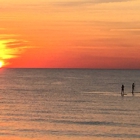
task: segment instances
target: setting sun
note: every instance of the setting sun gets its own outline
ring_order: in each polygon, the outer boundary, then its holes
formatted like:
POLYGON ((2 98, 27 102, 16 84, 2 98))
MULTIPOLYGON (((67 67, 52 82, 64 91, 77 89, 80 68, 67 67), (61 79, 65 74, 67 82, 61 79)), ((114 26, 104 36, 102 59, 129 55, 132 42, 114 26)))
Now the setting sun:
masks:
POLYGON ((4 64, 3 61, 0 61, 0 68, 2 68, 4 64))

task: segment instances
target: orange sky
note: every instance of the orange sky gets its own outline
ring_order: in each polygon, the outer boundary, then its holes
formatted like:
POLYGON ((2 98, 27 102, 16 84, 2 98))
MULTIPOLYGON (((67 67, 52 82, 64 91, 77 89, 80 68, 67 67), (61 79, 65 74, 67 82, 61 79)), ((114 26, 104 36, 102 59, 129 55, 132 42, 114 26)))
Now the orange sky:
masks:
POLYGON ((19 0, 10 1, 8 0, 0 0, 0 61, 3 61, 5 67, 20 68, 81 68, 103 68, 140 69, 140 17, 139 19, 140 11, 140 0, 19 0))

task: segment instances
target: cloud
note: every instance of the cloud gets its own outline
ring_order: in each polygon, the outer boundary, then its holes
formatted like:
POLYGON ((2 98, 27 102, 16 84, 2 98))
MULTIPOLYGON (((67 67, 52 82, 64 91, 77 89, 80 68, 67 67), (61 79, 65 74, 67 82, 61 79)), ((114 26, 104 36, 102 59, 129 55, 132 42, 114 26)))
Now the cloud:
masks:
POLYGON ((0 28, 0 32, 1 31, 5 30, 5 28, 0 28))
POLYGON ((57 1, 53 0, 51 2, 39 1, 40 0, 32 1, 27 1, 29 2, 25 1, 25 2, 23 1, 19 2, 21 1, 14 3, 16 2, 10 2, 10 4, 8 0, 6 2, 2 3, 0 1, 0 9, 3 11, 7 11, 7 9, 14 11, 14 10, 17 11, 17 10, 19 11, 24 9, 25 10, 30 9, 34 10, 33 9, 43 8, 41 9, 50 8, 51 5, 61 7, 75 7, 84 5, 88 5, 92 4, 93 5, 98 4, 109 3, 113 3, 132 1, 130 0, 71 0, 67 1, 61 0, 57 1))
POLYGON ((82 0, 80 1, 76 0, 78 1, 75 0, 73 1, 63 2, 65 1, 55 2, 53 3, 54 5, 63 6, 69 7, 78 6, 90 4, 99 4, 106 3, 121 2, 126 2, 131 0, 82 0))
POLYGON ((12 59, 16 57, 19 57, 21 53, 23 53, 25 49, 29 48, 29 46, 28 46, 26 41, 15 39, 8 39, 7 37, 3 37, 1 38, 0 36, 0 59, 5 60, 7 60, 12 59))

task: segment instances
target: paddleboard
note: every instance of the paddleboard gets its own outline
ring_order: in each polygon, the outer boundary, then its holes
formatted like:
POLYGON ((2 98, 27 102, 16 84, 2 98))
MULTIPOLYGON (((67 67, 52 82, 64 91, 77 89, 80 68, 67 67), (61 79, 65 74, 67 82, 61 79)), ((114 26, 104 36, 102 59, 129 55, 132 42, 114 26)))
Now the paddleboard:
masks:
POLYGON ((126 92, 125 94, 121 94, 122 98, 124 95, 127 95, 126 92))

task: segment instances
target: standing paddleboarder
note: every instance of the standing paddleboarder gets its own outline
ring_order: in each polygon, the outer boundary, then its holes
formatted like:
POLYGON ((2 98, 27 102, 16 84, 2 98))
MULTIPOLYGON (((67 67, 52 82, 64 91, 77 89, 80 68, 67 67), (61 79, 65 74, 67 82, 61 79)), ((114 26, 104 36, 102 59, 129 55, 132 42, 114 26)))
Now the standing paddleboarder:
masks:
POLYGON ((124 96, 124 85, 122 83, 121 90, 121 96, 124 96))
POLYGON ((134 91, 135 85, 133 82, 132 87, 132 95, 134 95, 134 91))

